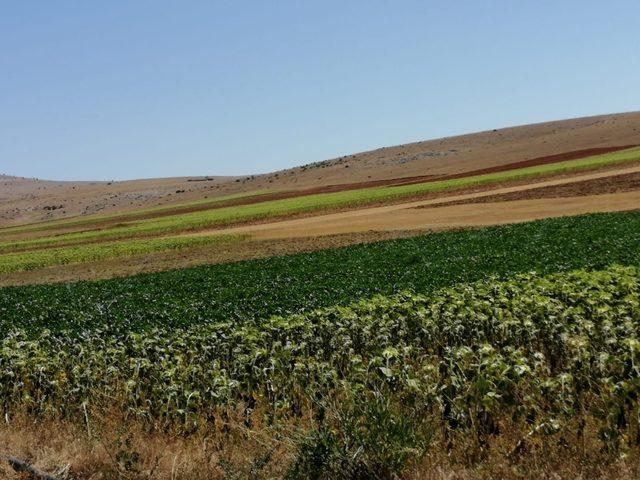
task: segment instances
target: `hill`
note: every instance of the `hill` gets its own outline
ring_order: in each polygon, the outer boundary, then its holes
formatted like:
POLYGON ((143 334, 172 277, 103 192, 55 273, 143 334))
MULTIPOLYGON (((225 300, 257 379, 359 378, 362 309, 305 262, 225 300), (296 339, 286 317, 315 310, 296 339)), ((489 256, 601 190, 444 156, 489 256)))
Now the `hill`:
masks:
POLYGON ((640 144, 640 112, 633 112, 557 121, 507 128, 381 148, 305 165, 290 169, 245 177, 222 177, 216 176, 151 179, 124 181, 61 182, 0 176, 0 227, 39 221, 106 213, 124 212, 196 201, 255 191, 264 192, 298 191, 308 189, 320 191, 359 187, 401 181, 414 177, 422 179, 440 179, 447 176, 468 174, 475 171, 505 168, 510 164, 591 149, 636 145, 640 144))

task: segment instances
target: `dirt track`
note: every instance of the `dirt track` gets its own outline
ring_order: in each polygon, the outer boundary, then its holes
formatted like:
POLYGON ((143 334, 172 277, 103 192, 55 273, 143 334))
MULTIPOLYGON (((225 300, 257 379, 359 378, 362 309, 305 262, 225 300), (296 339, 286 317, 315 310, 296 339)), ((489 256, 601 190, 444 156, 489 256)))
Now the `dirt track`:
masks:
POLYGON ((640 173, 640 165, 601 172, 587 173, 571 177, 535 182, 529 184, 487 190, 483 192, 376 207, 281 221, 264 224, 242 226, 233 228, 211 230, 189 235, 202 235, 214 233, 249 233, 257 239, 294 238, 371 231, 426 229, 438 229, 518 222, 543 218, 597 212, 630 210, 640 208, 640 191, 636 190, 626 192, 587 196, 566 197, 562 199, 541 199, 519 200, 508 202, 454 205, 437 208, 423 208, 447 202, 469 201, 495 195, 534 190, 540 188, 623 175, 640 173))

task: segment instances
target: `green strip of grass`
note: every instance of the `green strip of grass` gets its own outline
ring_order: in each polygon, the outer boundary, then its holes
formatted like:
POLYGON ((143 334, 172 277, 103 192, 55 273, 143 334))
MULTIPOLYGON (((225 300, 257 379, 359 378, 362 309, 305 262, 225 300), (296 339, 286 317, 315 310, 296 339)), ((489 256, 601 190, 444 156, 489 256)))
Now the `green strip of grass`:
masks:
POLYGON ((76 242, 105 240, 138 236, 148 236, 225 226, 237 222, 262 220, 287 215, 366 205, 377 202, 405 198, 427 193, 498 182, 587 169, 636 161, 640 161, 640 147, 618 152, 556 163, 443 181, 390 187, 370 188, 304 196, 294 198, 237 206, 144 220, 101 231, 81 232, 37 239, 0 244, 0 252, 32 247, 56 245, 68 242, 76 242))
POLYGON ((56 265, 104 260, 110 258, 131 256, 169 250, 177 250, 186 248, 240 241, 247 237, 239 235, 214 235, 210 236, 183 238, 159 238, 131 240, 111 243, 104 243, 43 250, 37 251, 5 254, 0 256, 0 273, 8 273, 36 269, 56 265))

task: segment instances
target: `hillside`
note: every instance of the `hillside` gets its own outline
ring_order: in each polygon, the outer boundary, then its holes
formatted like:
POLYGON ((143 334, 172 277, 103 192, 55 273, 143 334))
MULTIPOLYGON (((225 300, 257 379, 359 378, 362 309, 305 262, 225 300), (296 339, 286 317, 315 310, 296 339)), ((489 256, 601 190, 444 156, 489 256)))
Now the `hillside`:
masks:
POLYGON ((318 162, 286 170, 237 178, 209 176, 120 181, 62 182, 0 176, 0 227, 39 221, 89 215, 97 213, 108 214, 178 204, 255 191, 262 193, 311 189, 316 192, 346 188, 356 188, 415 177, 425 180, 467 174, 474 171, 504 168, 510 164, 583 150, 598 148, 636 145, 640 144, 640 112, 633 112, 550 122, 488 131, 383 148, 318 162))

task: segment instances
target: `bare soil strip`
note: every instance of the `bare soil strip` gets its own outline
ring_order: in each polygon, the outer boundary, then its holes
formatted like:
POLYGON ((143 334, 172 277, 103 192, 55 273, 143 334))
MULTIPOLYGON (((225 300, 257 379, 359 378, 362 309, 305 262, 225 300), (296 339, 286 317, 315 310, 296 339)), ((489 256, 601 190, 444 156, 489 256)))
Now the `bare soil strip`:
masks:
POLYGON ((627 146, 616 146, 585 149, 566 152, 559 154, 544 156, 512 163, 468 171, 463 173, 438 176, 429 175, 401 178, 385 181, 387 186, 405 185, 462 178, 472 176, 501 172, 522 168, 537 166, 584 158, 633 148, 639 145, 629 145, 627 146))
POLYGON ((578 215, 592 213, 634 210, 640 208, 640 191, 589 197, 568 197, 561 202, 552 199, 512 201, 505 209, 505 203, 493 203, 449 206, 437 209, 419 209, 413 208, 381 211, 359 217, 351 216, 315 219, 315 221, 296 221, 286 226, 259 229, 253 232, 254 238, 297 238, 305 236, 334 234, 350 232, 365 232, 370 230, 423 229, 433 229, 437 230, 463 227, 493 225, 529 221, 545 218, 578 215))

